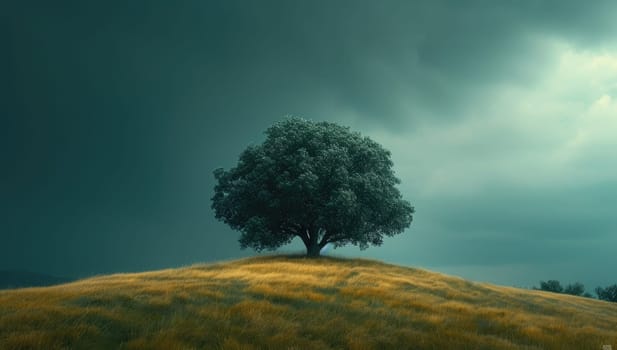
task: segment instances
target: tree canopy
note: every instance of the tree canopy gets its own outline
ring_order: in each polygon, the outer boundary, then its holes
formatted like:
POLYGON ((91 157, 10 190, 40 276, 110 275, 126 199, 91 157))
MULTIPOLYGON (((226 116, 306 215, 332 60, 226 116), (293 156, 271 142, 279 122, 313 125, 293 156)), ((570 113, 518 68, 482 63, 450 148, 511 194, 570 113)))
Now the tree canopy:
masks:
POLYGON ((600 287, 597 287, 595 291, 598 296, 599 299, 602 300, 614 302, 617 302, 617 284, 613 284, 615 285, 608 286, 604 288, 600 287))
POLYGON ((216 218, 241 232, 240 243, 242 248, 251 247, 258 251, 275 249, 292 241, 294 237, 299 237, 307 248, 307 256, 318 256, 322 248, 329 243, 337 247, 349 244, 356 245, 363 249, 371 245, 381 245, 384 237, 402 233, 411 223, 414 209, 401 195, 396 186, 400 181, 395 177, 389 152, 373 140, 338 124, 326 122, 315 122, 293 117, 276 123, 265 131, 266 139, 262 144, 250 146, 241 153, 237 165, 227 171, 221 168, 214 170, 216 181, 212 203, 216 218))
POLYGON ((565 289, 558 280, 549 280, 547 281, 540 281, 540 287, 533 287, 533 289, 538 290, 546 291, 556 293, 560 293, 591 298, 592 296, 591 294, 585 291, 585 287, 582 283, 578 282, 566 285, 565 289))
POLYGON ((539 290, 547 291, 557 293, 562 293, 564 289, 563 288, 560 282, 556 280, 549 280, 547 281, 540 281, 540 286, 539 290))

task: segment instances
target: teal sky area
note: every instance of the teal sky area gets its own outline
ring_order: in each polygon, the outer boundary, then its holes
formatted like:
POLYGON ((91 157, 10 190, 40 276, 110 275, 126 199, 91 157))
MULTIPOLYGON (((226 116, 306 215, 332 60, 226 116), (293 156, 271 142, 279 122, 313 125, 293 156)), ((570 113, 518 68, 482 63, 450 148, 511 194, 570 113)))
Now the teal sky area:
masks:
MULTIPOLYGON (((265 128, 287 115, 339 123, 374 139, 391 151, 403 196, 417 208, 409 230, 365 251, 349 246, 330 252, 348 257, 361 256, 453 274, 475 280, 526 287, 548 279, 584 283, 588 289, 617 283, 617 90, 617 1, 234 1, 26 1, 0 3, 0 109, 0 269, 22 269, 71 277, 125 271, 141 271, 249 256, 255 252, 239 250, 238 234, 214 219, 210 204, 214 184, 213 169, 233 166, 244 147, 262 141, 265 128)), ((297 242, 281 251, 298 251, 303 247, 297 242)))

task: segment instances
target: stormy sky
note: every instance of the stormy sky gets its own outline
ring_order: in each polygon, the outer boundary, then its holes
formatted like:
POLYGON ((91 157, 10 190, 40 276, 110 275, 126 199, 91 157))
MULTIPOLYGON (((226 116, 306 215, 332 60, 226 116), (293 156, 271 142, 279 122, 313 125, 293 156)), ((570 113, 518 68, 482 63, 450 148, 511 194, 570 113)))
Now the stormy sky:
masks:
MULTIPOLYGON (((403 234, 386 240, 383 246, 362 251, 354 246, 333 251, 346 257, 362 256, 454 274, 470 279, 527 287, 547 279, 584 282, 588 289, 617 282, 617 96, 617 4, 613 1, 253 1, 4 1, 0 7, 0 93, 0 269, 22 269, 72 277, 163 268, 254 255, 238 248, 238 234, 216 220, 210 207, 215 168, 233 166, 244 147, 262 141, 265 128, 287 115, 340 123, 374 139, 391 151, 401 191, 417 210, 412 226, 403 234)), ((299 251, 303 247, 296 242, 281 251, 299 251)))

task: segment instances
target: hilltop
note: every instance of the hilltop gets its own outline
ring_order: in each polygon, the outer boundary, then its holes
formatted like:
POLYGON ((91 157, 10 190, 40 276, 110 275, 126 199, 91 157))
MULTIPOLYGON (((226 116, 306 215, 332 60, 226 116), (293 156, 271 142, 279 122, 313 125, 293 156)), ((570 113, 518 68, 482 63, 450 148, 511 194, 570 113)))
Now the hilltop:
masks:
POLYGON ((297 257, 269 256, 150 272, 102 276, 50 287, 0 291, 0 349, 105 349, 112 348, 135 349, 591 349, 598 350, 605 344, 617 349, 617 304, 580 297, 478 283, 429 271, 386 264, 372 260, 327 258, 311 259, 297 257))

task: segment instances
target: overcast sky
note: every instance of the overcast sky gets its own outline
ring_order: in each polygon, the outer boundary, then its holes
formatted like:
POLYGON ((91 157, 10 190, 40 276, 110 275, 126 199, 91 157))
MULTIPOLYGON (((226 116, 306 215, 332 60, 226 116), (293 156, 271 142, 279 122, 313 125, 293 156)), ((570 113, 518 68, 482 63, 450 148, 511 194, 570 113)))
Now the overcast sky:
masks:
MULTIPOLYGON (((347 257, 362 256, 459 275, 474 280, 527 287, 547 279, 585 283, 588 288, 617 283, 617 32, 617 3, 613 1, 227 1, 15 1, 0 4, 2 52, 0 56, 0 162, 0 269, 23 269, 72 277, 112 272, 149 270, 253 255, 238 248, 238 234, 215 220, 210 205, 216 167, 233 167, 244 147, 263 140, 263 130, 288 114, 340 123, 378 141, 391 152, 403 196, 416 207, 414 222, 406 232, 364 252, 353 246, 333 251, 347 257)), ((299 243, 281 251, 301 250, 299 243)))

